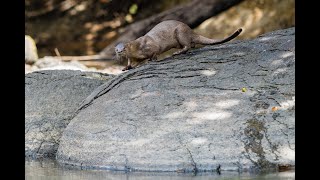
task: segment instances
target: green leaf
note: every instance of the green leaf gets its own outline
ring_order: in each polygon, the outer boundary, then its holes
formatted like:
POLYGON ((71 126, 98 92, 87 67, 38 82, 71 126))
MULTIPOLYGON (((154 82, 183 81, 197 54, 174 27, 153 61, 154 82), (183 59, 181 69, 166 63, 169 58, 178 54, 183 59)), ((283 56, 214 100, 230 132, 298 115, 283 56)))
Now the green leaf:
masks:
POLYGON ((134 4, 130 6, 129 11, 130 14, 136 14, 138 9, 138 8, 137 4, 134 4))

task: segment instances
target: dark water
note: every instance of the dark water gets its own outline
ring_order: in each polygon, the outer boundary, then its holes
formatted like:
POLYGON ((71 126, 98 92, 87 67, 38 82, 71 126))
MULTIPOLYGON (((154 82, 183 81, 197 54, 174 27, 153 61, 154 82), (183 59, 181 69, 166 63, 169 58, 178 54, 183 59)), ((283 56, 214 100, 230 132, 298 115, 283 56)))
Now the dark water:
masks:
POLYGON ((238 172, 225 172, 223 170, 219 176, 217 173, 199 173, 196 175, 191 174, 175 173, 159 173, 131 172, 127 173, 119 171, 93 170, 82 170, 70 169, 62 168, 59 164, 52 160, 41 160, 43 161, 25 160, 25 180, 44 180, 49 179, 56 180, 123 180, 188 180, 250 180, 291 180, 295 179, 295 171, 289 171, 276 173, 258 174, 243 173, 239 174, 238 172))

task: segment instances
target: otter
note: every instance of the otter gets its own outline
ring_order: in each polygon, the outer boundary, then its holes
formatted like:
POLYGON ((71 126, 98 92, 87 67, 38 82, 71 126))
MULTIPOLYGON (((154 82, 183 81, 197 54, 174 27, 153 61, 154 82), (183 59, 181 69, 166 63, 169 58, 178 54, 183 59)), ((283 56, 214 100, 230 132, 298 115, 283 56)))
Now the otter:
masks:
POLYGON ((174 20, 167 20, 158 24, 154 27, 147 33, 143 36, 137 39, 124 44, 125 43, 119 43, 115 48, 117 59, 123 58, 127 58, 128 62, 127 66, 123 70, 123 71, 131 69, 135 67, 145 60, 156 60, 158 55, 171 49, 172 48, 176 48, 181 49, 174 53, 173 52, 173 56, 183 53, 186 53, 190 48, 194 48, 196 44, 205 45, 212 45, 224 43, 233 39, 239 35, 242 31, 241 27, 231 35, 221 40, 211 39, 205 37, 197 34, 187 25, 185 23, 174 20))

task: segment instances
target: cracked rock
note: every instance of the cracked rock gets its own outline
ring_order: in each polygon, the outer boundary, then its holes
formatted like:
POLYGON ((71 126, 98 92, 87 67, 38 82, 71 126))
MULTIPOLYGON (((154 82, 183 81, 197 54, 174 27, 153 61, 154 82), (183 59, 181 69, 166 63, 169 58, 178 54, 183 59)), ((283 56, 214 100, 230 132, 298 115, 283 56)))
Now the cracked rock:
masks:
POLYGON ((63 133, 57 153, 57 160, 62 164, 69 164, 86 168, 96 168, 122 170, 159 171, 176 171, 180 172, 205 171, 214 171, 235 170, 272 168, 276 169, 281 165, 294 165, 295 161, 294 103, 295 89, 294 81, 295 77, 295 27, 272 32, 251 40, 233 41, 220 45, 208 46, 198 49, 191 50, 191 54, 180 55, 157 62, 151 62, 116 76, 94 90, 79 107, 74 116, 63 133), (242 88, 248 90, 243 93, 242 88))
POLYGON ((85 97, 89 95, 91 91, 105 82, 113 76, 105 74, 90 72, 86 72, 67 70, 47 70, 45 71, 39 71, 31 73, 25 75, 25 156, 33 158, 50 157, 54 157, 58 147, 60 138, 64 129, 70 121, 73 113, 77 108, 85 97))

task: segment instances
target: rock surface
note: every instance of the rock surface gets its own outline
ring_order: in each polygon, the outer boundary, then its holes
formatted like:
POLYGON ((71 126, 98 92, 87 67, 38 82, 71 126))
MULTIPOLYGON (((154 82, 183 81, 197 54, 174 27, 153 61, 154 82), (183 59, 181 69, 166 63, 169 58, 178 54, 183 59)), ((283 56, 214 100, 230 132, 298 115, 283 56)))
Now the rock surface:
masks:
POLYGON ((47 56, 37 60, 32 66, 25 64, 25 73, 30 73, 35 71, 50 70, 72 70, 89 71, 93 71, 97 70, 93 68, 89 68, 77 61, 64 62, 56 57, 47 57, 47 56))
MULTIPOLYGON (((105 73, 110 74, 114 74, 114 75, 122 73, 122 68, 123 70, 124 66, 118 65, 116 65, 116 62, 108 63, 107 65, 107 61, 103 62, 105 67, 98 67, 98 69, 89 65, 84 65, 89 63, 89 61, 87 61, 87 63, 76 61, 75 60, 67 62, 62 60, 57 57, 49 56, 45 56, 45 57, 38 59, 36 63, 31 64, 33 65, 25 64, 25 74, 30 73, 35 71, 50 70, 74 70, 87 71, 105 73)), ((94 66, 97 62, 91 61, 91 62, 94 66)), ((98 62, 102 63, 102 61, 98 62)))
POLYGON ((229 42, 223 45, 209 46, 193 50, 186 54, 181 55, 158 62, 152 62, 119 75, 97 88, 82 104, 65 130, 61 139, 56 158, 61 164, 69 164, 86 168, 97 168, 122 170, 161 171, 177 171, 181 172, 196 171, 235 170, 258 168, 262 169, 275 168, 295 164, 295 28, 290 28, 265 34, 252 40, 229 42))
POLYGON ((25 62, 28 63, 32 63, 36 62, 37 59, 38 61, 38 57, 36 45, 34 41, 30 36, 26 35, 25 38, 25 62))
POLYGON ((54 157, 57 150, 60 138, 64 129, 69 122, 73 112, 74 112, 85 98, 87 96, 97 87, 105 82, 113 76, 92 72, 86 72, 66 70, 49 70, 45 71, 40 71, 28 74, 25 75, 25 156, 34 158, 45 157, 54 157))

